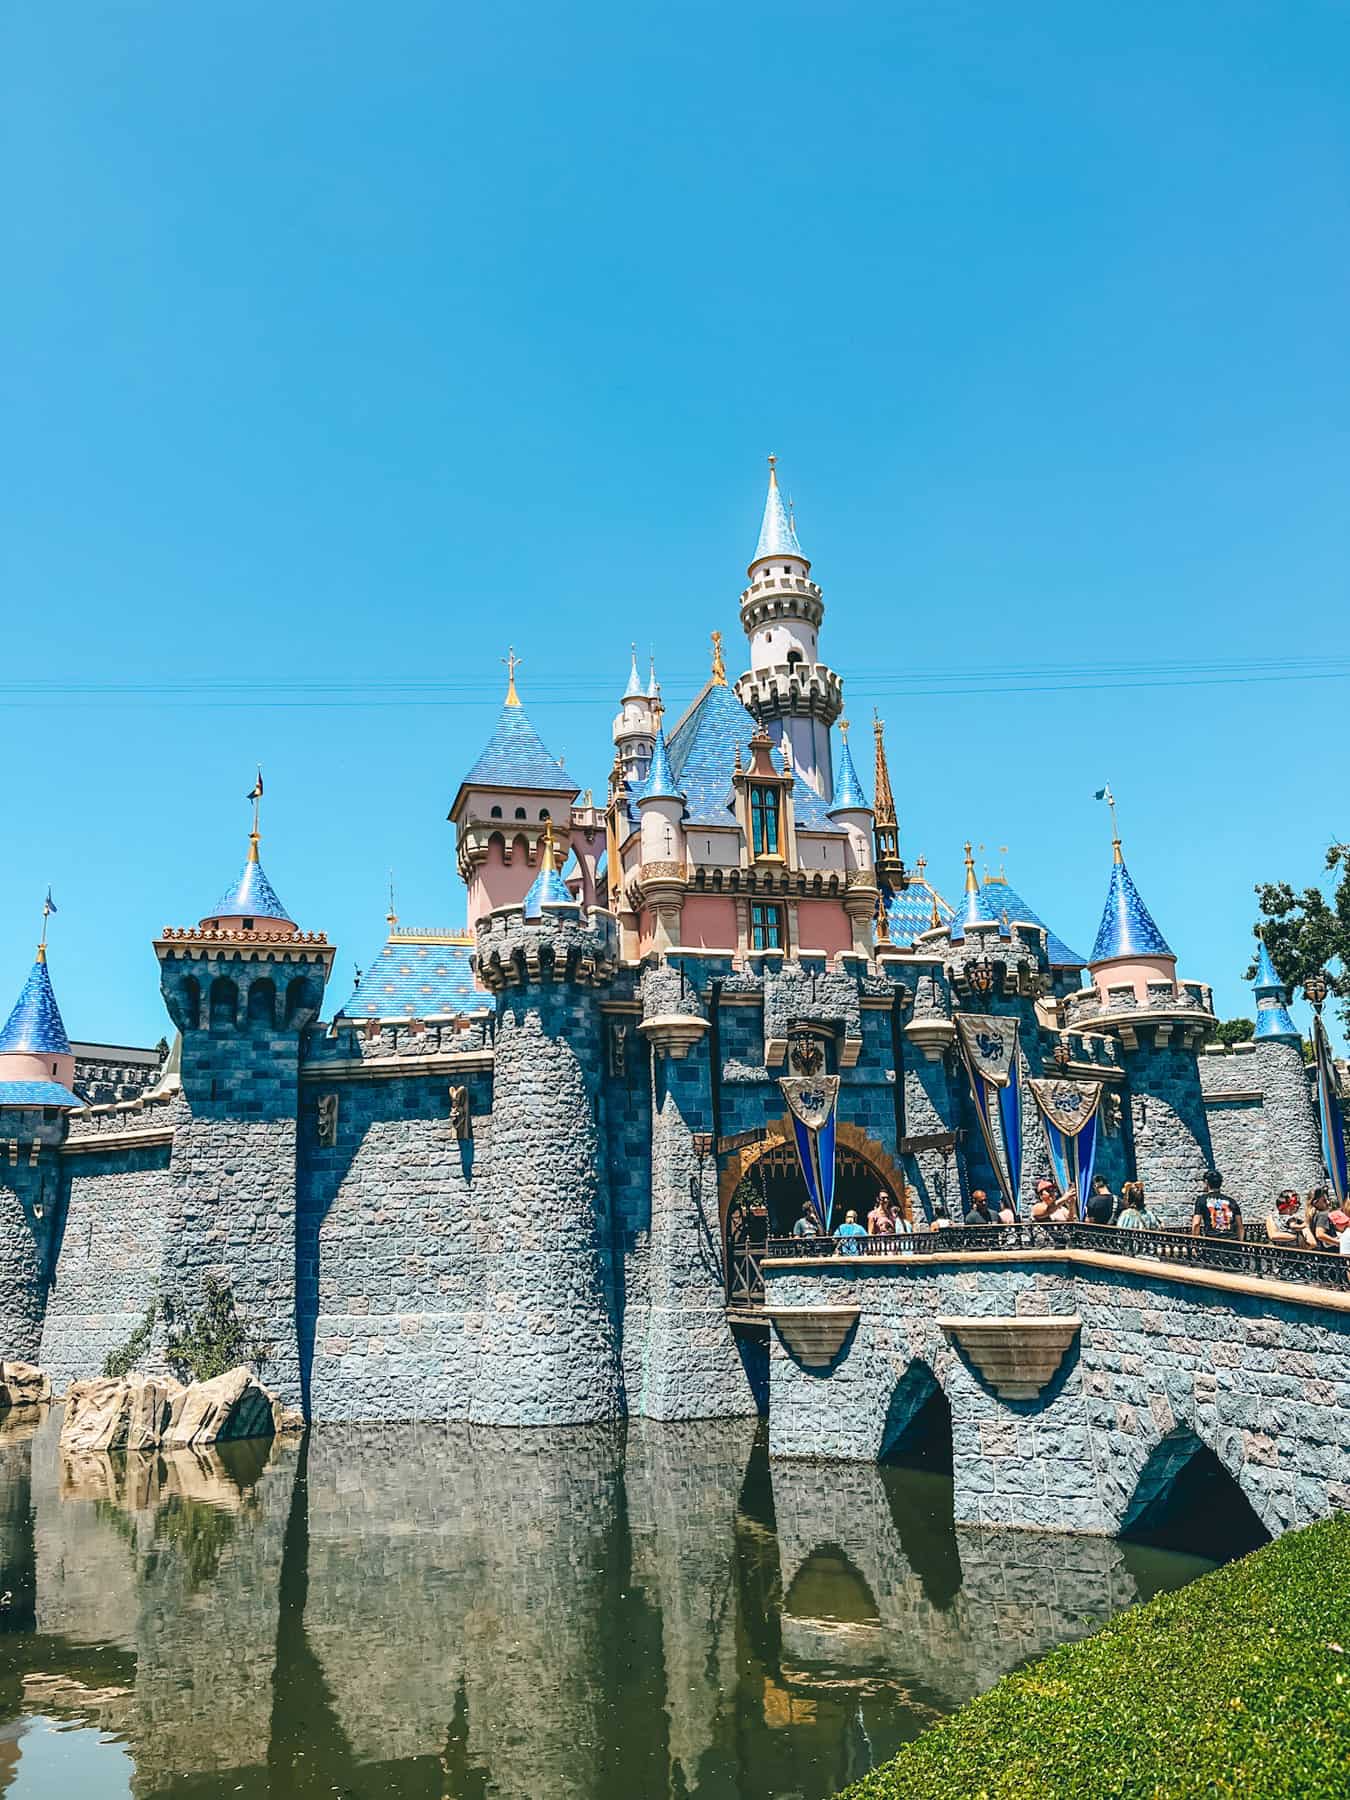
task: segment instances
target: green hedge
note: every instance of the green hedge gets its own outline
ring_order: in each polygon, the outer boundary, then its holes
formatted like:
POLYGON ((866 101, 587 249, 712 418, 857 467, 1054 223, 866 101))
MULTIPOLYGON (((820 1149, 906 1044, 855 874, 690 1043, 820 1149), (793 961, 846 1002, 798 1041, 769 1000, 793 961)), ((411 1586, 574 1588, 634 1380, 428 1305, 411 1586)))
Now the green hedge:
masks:
POLYGON ((1089 1640, 1061 1648, 1001 1680, 994 1688, 924 1735, 846 1794, 845 1800, 1037 1800, 1248 1796, 1343 1800, 1350 1792, 1350 1515, 1342 1514, 1283 1537, 1242 1560, 1120 1615, 1089 1640))

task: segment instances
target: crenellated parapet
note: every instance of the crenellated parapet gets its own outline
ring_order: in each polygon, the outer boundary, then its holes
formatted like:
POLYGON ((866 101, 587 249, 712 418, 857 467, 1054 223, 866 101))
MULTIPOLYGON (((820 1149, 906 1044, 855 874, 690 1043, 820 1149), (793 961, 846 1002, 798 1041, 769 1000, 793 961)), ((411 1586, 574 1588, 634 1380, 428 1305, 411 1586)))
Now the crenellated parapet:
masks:
POLYGON ((478 980, 492 993, 552 983, 565 983, 584 988, 604 988, 614 979, 619 963, 618 923, 613 914, 597 907, 584 916, 579 906, 549 905, 542 909, 546 916, 528 921, 521 908, 501 908, 477 920, 475 966, 478 980))

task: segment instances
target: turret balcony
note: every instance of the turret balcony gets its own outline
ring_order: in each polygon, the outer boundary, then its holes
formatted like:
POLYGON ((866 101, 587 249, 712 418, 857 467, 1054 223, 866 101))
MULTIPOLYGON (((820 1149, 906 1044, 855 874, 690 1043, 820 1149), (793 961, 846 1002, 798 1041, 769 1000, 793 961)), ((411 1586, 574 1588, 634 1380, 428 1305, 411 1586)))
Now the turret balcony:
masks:
POLYGON ((1174 1040, 1189 1048, 1208 1039, 1215 1021, 1211 988, 1203 982, 1158 980, 1113 984, 1107 979, 1101 988, 1093 986, 1065 998, 1063 1013, 1065 1025, 1076 1030, 1090 1025, 1093 1030, 1115 1032, 1127 1049, 1135 1048, 1140 1025, 1158 1028, 1155 1042, 1164 1043, 1174 1040))
POLYGON ((745 589, 740 598, 740 619, 747 636, 776 620, 789 618, 806 621, 818 629, 823 620, 824 606, 821 589, 815 582, 796 576, 770 576, 761 578, 745 589))
POLYGON ((826 665, 818 663, 787 662, 744 672, 735 683, 736 698, 758 719, 813 718, 828 727, 839 717, 843 705, 842 684, 838 675, 826 665))

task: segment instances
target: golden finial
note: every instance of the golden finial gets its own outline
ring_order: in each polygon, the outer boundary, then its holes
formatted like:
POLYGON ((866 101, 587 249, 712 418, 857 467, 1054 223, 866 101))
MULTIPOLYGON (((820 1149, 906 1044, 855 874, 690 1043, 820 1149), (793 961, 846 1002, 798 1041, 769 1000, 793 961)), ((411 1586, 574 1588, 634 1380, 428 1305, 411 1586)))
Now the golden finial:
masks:
POLYGON ((391 867, 389 871, 388 889, 389 893, 389 906, 386 916, 387 922, 391 929, 397 924, 398 920, 396 909, 394 872, 391 867))
POLYGON ((847 718, 841 718, 839 721, 839 728, 841 739, 845 745, 848 743, 849 722, 847 718))
POLYGON ((722 633, 718 630, 714 630, 711 635, 712 647, 712 662, 711 679, 713 685, 727 685, 722 643, 722 633))
POLYGON ((508 670, 508 684, 505 705, 517 708, 521 704, 516 686, 515 675, 523 660, 516 656, 513 647, 509 647, 507 656, 501 659, 508 670))
POLYGON ((1110 810, 1112 826, 1113 856, 1113 863, 1119 865, 1123 863, 1123 858, 1116 806, 1113 794, 1108 781, 1095 797, 1106 801, 1110 810))
POLYGON ((930 912, 930 928, 941 928, 942 920, 936 892, 930 888, 931 907, 930 912))
POLYGON ((46 942, 49 918, 57 909, 51 895, 51 889, 49 885, 42 907, 42 922, 40 940, 37 949, 36 959, 38 963, 46 964, 46 942))
POLYGON ((975 874, 973 850, 971 841, 967 840, 964 846, 965 860, 965 891, 969 893, 978 891, 978 882, 975 874))
POLYGON ((775 453, 769 453, 768 458, 770 487, 777 487, 776 468, 776 462, 777 458, 775 453))
POLYGON ((742 773, 744 767, 741 747, 738 742, 735 747, 734 773, 742 773))
POLYGON ((545 872, 555 872, 555 862, 553 829, 552 821, 548 820, 546 824, 542 838, 542 867, 545 872))

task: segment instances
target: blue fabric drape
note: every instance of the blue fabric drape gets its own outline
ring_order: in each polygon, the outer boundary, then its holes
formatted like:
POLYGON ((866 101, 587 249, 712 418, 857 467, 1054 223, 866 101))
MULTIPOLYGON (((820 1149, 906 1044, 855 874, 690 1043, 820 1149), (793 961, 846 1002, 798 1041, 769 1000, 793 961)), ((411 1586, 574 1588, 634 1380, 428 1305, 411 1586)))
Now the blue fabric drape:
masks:
POLYGON ((814 1135, 803 1123, 794 1116, 792 1122, 798 1155, 809 1200, 822 1233, 828 1232, 829 1222, 821 1193, 815 1154, 814 1135))
POLYGON ((1079 1220, 1086 1218, 1086 1204, 1094 1167, 1098 1117, 1095 1113, 1073 1141, 1077 1171, 1077 1180, 1079 1195, 1079 1220))
POLYGON ((1072 1140, 1065 1137, 1049 1118, 1043 1116, 1043 1124, 1055 1179, 1062 1194, 1072 1182, 1071 1168, 1071 1150, 1072 1140))
POLYGON ((821 1208, 827 1231, 832 1219, 835 1182, 835 1162, 836 1112, 832 1107, 825 1122, 816 1135, 816 1147, 821 1208))
POLYGON ((1343 1122, 1336 1090, 1336 1080, 1331 1045, 1319 1015, 1314 1022, 1314 1046, 1317 1077, 1318 1103, 1324 1162, 1337 1206, 1344 1207, 1347 1194, 1347 1159, 1343 1122))
POLYGON ((1010 1065, 1010 1079, 1008 1085, 999 1092, 1000 1111, 1014 1210, 1019 1192, 1022 1161, 1020 1057, 1014 1052, 1010 1065))

